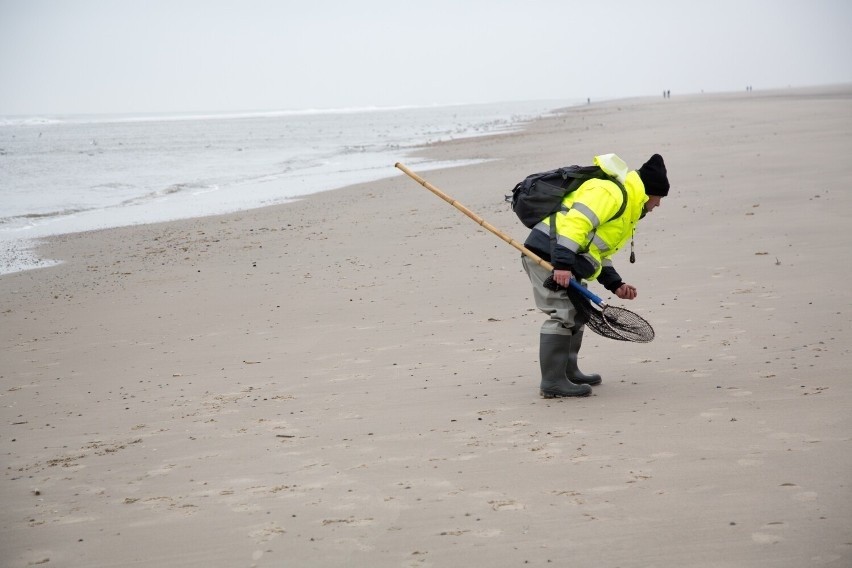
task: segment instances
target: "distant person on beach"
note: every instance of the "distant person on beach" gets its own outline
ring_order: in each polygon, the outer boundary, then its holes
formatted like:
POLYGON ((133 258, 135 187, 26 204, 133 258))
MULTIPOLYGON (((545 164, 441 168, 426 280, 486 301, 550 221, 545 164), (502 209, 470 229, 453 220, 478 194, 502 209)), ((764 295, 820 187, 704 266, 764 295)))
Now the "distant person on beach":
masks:
POLYGON ((631 240, 631 262, 634 262, 632 239, 638 221, 656 208, 668 193, 670 186, 664 159, 656 153, 637 171, 629 171, 627 164, 614 154, 595 156, 594 162, 614 180, 589 179, 562 200, 562 210, 554 215, 555 231, 550 230, 551 217, 546 217, 531 230, 524 246, 555 266, 551 276, 562 289, 552 290, 544 285, 551 273, 526 257, 522 258, 524 269, 531 281, 536 306, 550 317, 541 325, 539 355, 541 375, 540 393, 545 398, 585 396, 591 393, 591 386, 603 382, 599 374, 583 374, 578 367, 578 356, 583 340, 584 325, 566 289, 571 278, 581 281, 594 279, 621 299, 631 300, 637 297, 637 288, 624 282, 612 263, 611 257, 631 240), (619 216, 623 202, 625 207, 619 216))

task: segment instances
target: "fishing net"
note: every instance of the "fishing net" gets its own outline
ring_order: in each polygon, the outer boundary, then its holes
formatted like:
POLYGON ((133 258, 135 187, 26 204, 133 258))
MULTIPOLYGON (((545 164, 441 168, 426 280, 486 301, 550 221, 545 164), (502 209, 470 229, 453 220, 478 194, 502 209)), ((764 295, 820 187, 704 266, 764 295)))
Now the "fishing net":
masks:
POLYGON ((653 341, 655 334, 653 328, 650 323, 636 313, 617 306, 607 306, 601 309, 584 296, 575 290, 568 288, 566 292, 579 313, 579 319, 578 323, 582 322, 595 333, 607 338, 617 340, 643 343, 653 341))

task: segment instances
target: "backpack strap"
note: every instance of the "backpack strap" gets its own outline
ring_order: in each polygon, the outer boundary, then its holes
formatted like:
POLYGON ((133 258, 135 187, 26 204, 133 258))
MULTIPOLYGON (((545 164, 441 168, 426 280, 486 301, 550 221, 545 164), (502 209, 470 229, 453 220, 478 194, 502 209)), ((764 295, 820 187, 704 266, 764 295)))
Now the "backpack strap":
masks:
POLYGON ((556 211, 550 215, 549 235, 550 243, 550 249, 551 261, 554 255, 557 240, 556 227, 556 211))
POLYGON ((608 222, 614 220, 618 218, 623 214, 626 209, 627 201, 627 194, 626 190, 621 182, 614 178, 610 178, 610 180, 617 185, 620 190, 622 194, 622 202, 620 207, 614 216, 607 221, 608 222))
MULTIPOLYGON (((625 212, 627 203, 627 193, 622 183, 616 179, 611 177, 607 178, 618 186, 622 194, 622 202, 615 215, 606 221, 601 223, 601 225, 619 218, 625 212)), ((550 215, 549 233, 550 243, 550 250, 551 258, 553 258, 555 250, 557 238, 556 229, 556 211, 550 215)), ((567 174, 572 177, 580 177, 573 174, 567 174)), ((589 244, 588 244, 584 248, 587 252, 589 244)))

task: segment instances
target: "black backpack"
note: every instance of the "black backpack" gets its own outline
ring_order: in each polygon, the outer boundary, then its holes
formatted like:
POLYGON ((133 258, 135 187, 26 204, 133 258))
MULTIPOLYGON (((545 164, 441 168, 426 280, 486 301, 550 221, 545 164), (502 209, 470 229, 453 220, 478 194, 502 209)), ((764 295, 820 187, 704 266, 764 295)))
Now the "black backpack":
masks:
POLYGON ((609 180, 617 184, 621 191, 623 199, 618 212, 610 220, 620 217, 626 208, 627 200, 626 191, 621 183, 613 177, 608 175, 598 166, 582 166, 572 165, 545 172, 533 174, 528 176, 514 187, 512 194, 505 197, 506 201, 511 203, 512 209, 526 227, 532 228, 544 219, 560 210, 563 199, 568 194, 576 190, 582 183, 593 178, 609 180))

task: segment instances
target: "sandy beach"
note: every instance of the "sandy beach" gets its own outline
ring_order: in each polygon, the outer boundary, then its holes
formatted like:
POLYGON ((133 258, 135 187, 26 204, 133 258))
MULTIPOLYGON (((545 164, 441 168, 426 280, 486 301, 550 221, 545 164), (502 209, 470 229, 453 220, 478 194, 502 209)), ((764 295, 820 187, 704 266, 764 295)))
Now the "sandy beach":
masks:
POLYGON ((706 568, 852 566, 852 397, 849 366, 852 341, 848 217, 852 204, 852 86, 615 101, 573 108, 514 133, 458 140, 422 149, 432 159, 487 159, 478 165, 422 173, 426 179, 522 242, 527 232, 502 199, 528 173, 591 160, 595 154, 615 152, 636 169, 655 151, 665 156, 673 191, 639 227, 633 266, 624 251, 615 261, 623 277, 639 289, 639 299, 623 304, 651 320, 658 336, 651 344, 627 344, 587 334, 580 366, 605 378, 586 399, 544 400, 538 394, 538 332, 541 319, 516 251, 389 166, 386 180, 310 196, 294 203, 222 216, 61 236, 47 242, 40 253, 63 264, 0 277, 0 457, 0 565, 5 567, 558 566, 609 568, 688 567, 706 568))

